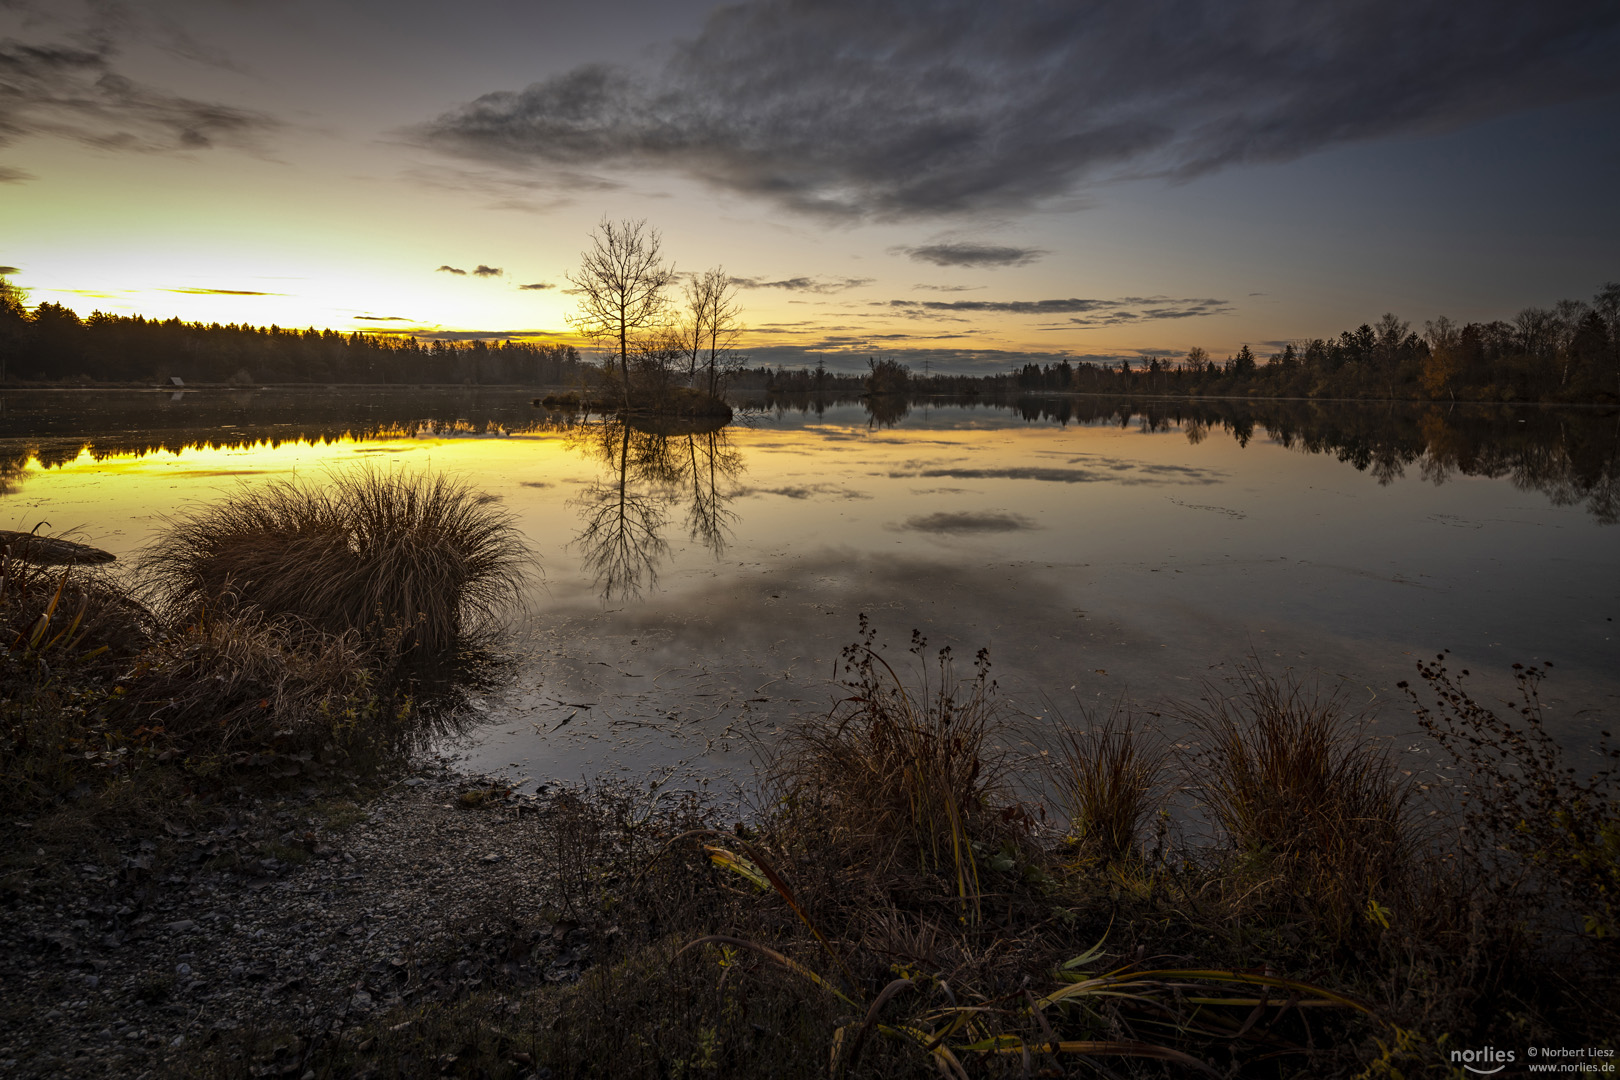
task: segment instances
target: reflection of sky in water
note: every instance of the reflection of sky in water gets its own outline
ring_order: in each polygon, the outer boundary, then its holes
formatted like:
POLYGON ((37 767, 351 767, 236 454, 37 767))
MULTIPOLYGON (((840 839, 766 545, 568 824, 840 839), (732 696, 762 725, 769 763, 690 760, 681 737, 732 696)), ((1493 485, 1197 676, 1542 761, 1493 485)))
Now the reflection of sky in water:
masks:
POLYGON ((913 627, 965 657, 987 644, 1004 692, 1031 712, 1074 711, 1074 703, 1182 695, 1254 653, 1276 670, 1320 671, 1345 680, 1356 702, 1387 708, 1385 724, 1404 730, 1396 681, 1410 675, 1415 658, 1450 647, 1462 666, 1502 673, 1514 660, 1553 659, 1553 724, 1578 739, 1620 694, 1614 617, 1620 617, 1620 543, 1581 506, 1559 506, 1506 480, 1454 475, 1438 486, 1413 475, 1382 485, 1332 455, 1286 450, 1261 432, 1244 446, 1216 431, 1194 445, 1184 431, 1030 423, 991 409, 914 411, 899 427, 871 430, 859 408, 763 417, 718 433, 648 433, 613 425, 488 437, 404 437, 77 459, 14 477, 0 507, 0 527, 28 529, 39 519, 124 555, 136 549, 173 510, 255 477, 311 475, 368 462, 449 469, 500 499, 535 545, 545 570, 512 640, 521 660, 511 687, 486 702, 494 722, 469 755, 476 765, 564 779, 687 761, 702 769, 733 767, 795 713, 827 707, 834 661, 864 611, 900 655, 913 627))

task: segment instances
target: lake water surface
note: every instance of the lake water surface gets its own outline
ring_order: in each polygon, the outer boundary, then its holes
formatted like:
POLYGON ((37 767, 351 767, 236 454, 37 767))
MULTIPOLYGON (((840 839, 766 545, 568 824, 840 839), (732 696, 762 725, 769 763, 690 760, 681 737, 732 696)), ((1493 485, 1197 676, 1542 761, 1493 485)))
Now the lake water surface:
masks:
POLYGON ((330 390, 184 393, 16 392, 0 400, 0 528, 31 529, 37 521, 128 557, 174 513, 244 483, 379 464, 459 473, 508 509, 534 546, 543 572, 503 647, 516 658, 504 687, 475 703, 487 718, 464 753, 470 765, 543 781, 666 770, 708 775, 742 768, 753 744, 834 699, 835 661, 865 613, 901 659, 914 629, 965 658, 987 646, 1004 697, 1034 717, 1191 695, 1253 657, 1275 672, 1319 673, 1401 732, 1410 726, 1396 681, 1411 676, 1415 660, 1448 648, 1498 692, 1513 661, 1553 660, 1552 726, 1566 741, 1585 742, 1620 701, 1620 530, 1616 526, 1620 415, 1592 410, 1490 410, 1276 403, 1031 400, 1007 404, 808 402, 750 413, 721 431, 650 430, 599 419, 569 421, 530 406, 531 391, 330 390))

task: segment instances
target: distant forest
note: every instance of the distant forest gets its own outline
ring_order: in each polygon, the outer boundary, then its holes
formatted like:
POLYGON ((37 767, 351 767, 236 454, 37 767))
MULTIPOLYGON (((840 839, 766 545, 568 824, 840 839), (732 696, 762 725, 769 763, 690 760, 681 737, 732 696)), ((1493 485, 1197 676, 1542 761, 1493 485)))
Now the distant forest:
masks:
MULTIPOLYGON (((762 367, 734 371, 732 387, 774 393, 952 394, 1065 393, 1545 402, 1620 401, 1620 284, 1607 283, 1590 302, 1566 299, 1549 308, 1527 307, 1510 321, 1460 324, 1442 316, 1418 331, 1392 314, 1334 337, 1291 342, 1262 357, 1247 346, 1220 361, 1196 347, 1183 356, 1156 356, 1107 364, 1061 361, 988 376, 920 375, 892 358, 872 358, 861 374, 762 367)), ((65 306, 47 302, 29 310, 20 291, 0 277, 0 382, 166 383, 171 376, 206 384, 328 383, 498 385, 574 385, 594 378, 600 369, 567 345, 475 341, 450 343, 352 333, 196 323, 94 313, 83 319, 65 306)))
POLYGON ((1106 364, 1078 363, 1026 364, 1019 370, 995 377, 922 376, 892 359, 872 359, 864 375, 839 375, 824 369, 745 371, 739 383, 775 394, 868 392, 885 394, 1074 393, 1127 395, 1292 397, 1520 402, 1612 402, 1620 399, 1620 283, 1607 283, 1590 302, 1563 300, 1551 308, 1527 307, 1511 321, 1459 324, 1445 317, 1427 323, 1421 335, 1392 313, 1337 336, 1287 343, 1269 356, 1257 356, 1248 345, 1221 361, 1196 346, 1183 357, 1164 356, 1106 364))
POLYGON ((174 376, 188 383, 248 385, 275 383, 449 384, 464 385, 567 385, 578 381, 588 366, 571 345, 542 345, 499 341, 429 342, 323 330, 212 324, 111 315, 97 311, 84 320, 66 306, 46 302, 29 311, 17 290, 0 277, 0 381, 166 384, 174 376))

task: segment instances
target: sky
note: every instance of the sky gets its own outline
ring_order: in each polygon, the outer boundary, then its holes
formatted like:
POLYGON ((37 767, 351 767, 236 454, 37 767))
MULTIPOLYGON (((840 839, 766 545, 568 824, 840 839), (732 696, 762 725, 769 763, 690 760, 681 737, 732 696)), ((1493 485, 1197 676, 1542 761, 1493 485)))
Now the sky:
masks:
POLYGON ((1270 0, 1034 2, 543 2, 511 0, 0 0, 0 270, 38 301, 123 314, 435 336, 574 341, 569 277, 601 220, 645 220, 679 272, 721 267, 736 282, 753 362, 864 368, 867 356, 895 356, 920 370, 984 372, 1028 362, 1275 350, 1284 341, 1336 334, 1391 311, 1412 322, 1509 318, 1522 307, 1589 296, 1620 275, 1620 5, 1610 0, 1270 0))

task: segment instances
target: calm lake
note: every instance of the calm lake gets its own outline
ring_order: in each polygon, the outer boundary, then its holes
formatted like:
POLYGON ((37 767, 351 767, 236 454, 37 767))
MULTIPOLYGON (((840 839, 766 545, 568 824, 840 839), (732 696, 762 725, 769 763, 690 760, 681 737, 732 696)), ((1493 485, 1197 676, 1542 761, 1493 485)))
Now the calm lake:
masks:
POLYGON ((1415 660, 1449 648, 1491 694, 1504 694, 1513 661, 1553 660, 1551 724, 1563 740, 1584 744, 1620 701, 1620 415, 1613 410, 1479 409, 1388 405, 1027 399, 1008 404, 799 402, 747 412, 721 431, 646 430, 598 419, 572 421, 530 406, 534 391, 333 389, 225 392, 9 392, 0 398, 0 528, 31 529, 37 522, 128 557, 174 513, 244 483, 372 465, 449 470, 501 502, 533 543, 542 570, 502 649, 515 657, 501 689, 474 701, 485 720, 463 752, 469 765, 539 782, 651 772, 707 777, 745 769, 753 744, 834 700, 836 659, 866 613, 891 657, 905 660, 913 629, 966 661, 987 646, 1003 696, 1037 722, 1128 698, 1141 704, 1191 696, 1253 657, 1275 673, 1320 674, 1397 734, 1411 727, 1397 681, 1412 676, 1415 660))

